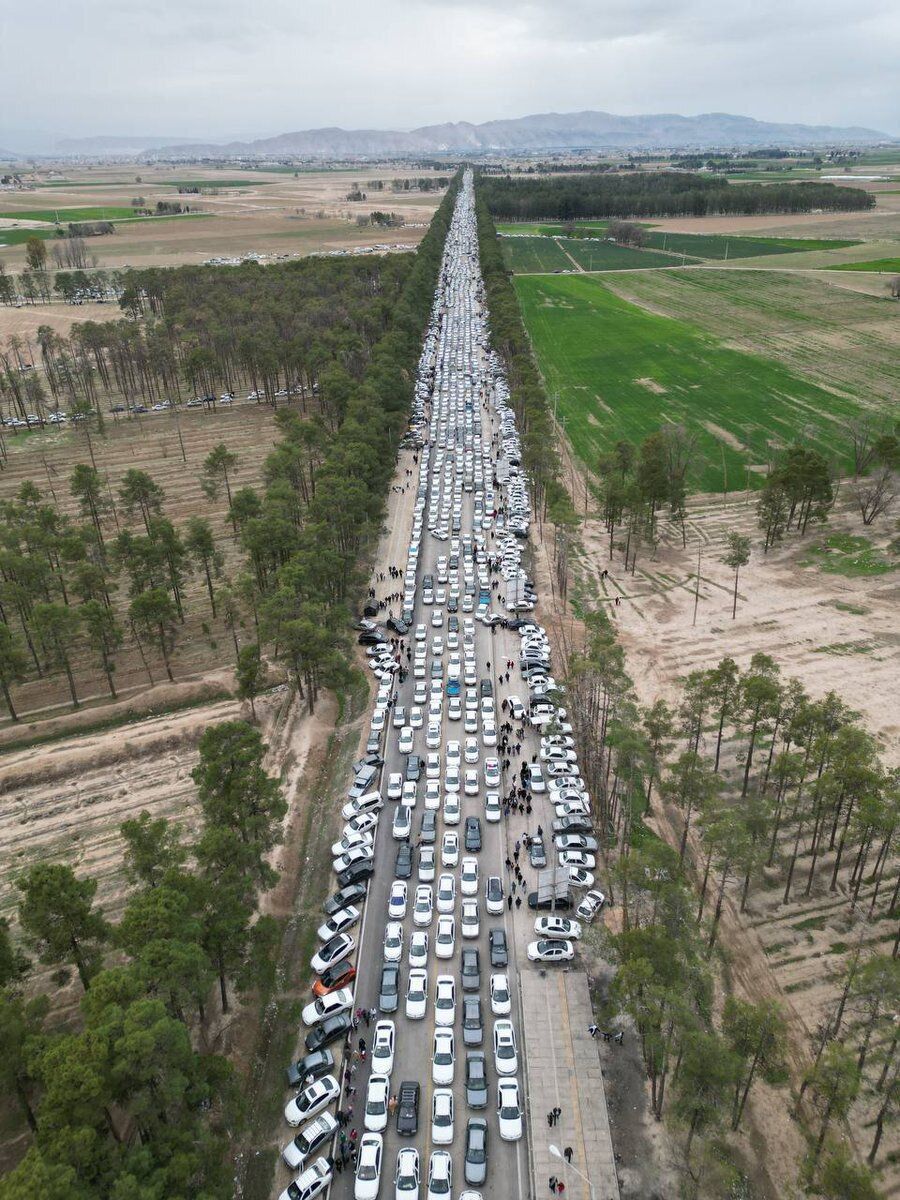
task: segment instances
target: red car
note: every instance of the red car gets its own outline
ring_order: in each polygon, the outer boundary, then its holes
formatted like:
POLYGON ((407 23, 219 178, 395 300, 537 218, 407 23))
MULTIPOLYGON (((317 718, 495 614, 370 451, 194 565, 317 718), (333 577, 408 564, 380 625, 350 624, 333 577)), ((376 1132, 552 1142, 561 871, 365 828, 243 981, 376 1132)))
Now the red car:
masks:
POLYGON ((312 989, 315 995, 321 997, 352 983, 356 975, 356 969, 348 959, 344 959, 329 966, 314 983, 312 989))

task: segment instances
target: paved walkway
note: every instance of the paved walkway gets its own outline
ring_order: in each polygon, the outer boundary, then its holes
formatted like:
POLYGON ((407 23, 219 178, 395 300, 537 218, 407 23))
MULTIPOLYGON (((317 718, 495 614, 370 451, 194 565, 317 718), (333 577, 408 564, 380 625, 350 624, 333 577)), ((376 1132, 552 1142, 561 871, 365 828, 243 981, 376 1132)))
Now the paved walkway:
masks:
POLYGON ((528 1090, 530 1147, 536 1198, 549 1197, 549 1180, 553 1175, 565 1183, 567 1200, 619 1200, 620 1196, 598 1048, 586 1030, 593 1020, 587 976, 583 971, 550 967, 545 972, 524 967, 520 976, 524 1049, 528 1090), (573 1149, 572 1167, 550 1154, 549 1145, 573 1149), (551 1129, 547 1123, 547 1113, 557 1106, 562 1110, 559 1122, 551 1129))

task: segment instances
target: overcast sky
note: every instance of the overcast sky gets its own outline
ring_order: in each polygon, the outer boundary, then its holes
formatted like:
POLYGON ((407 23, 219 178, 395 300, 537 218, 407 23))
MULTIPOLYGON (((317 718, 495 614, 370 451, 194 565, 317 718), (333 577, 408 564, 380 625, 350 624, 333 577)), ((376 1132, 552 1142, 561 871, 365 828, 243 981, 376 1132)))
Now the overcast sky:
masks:
POLYGON ((730 111, 765 119, 841 125, 858 123, 900 135, 900 0, 678 0, 177 0, 66 0, 52 5, 0 3, 0 138, 40 132, 66 136, 113 134, 248 138, 325 125, 402 129, 450 120, 482 121, 552 110, 600 109, 621 113, 730 111))

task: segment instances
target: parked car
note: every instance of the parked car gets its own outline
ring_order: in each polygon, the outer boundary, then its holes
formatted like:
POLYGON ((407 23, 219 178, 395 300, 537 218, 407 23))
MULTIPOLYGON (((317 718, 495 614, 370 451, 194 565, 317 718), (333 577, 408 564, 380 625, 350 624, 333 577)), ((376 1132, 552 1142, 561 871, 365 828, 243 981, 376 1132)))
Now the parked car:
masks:
POLYGON ((418 1131, 418 1115, 420 1091, 420 1086, 418 1082, 408 1080, 401 1083, 398 1095, 398 1102, 396 1122, 397 1133, 401 1136, 415 1136, 418 1131))

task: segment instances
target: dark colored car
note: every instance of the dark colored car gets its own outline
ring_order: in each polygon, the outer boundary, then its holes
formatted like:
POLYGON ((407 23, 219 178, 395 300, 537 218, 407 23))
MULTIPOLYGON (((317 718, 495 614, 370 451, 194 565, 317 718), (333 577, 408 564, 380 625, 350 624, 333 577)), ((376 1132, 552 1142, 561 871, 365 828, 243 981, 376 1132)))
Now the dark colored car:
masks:
POLYGON ((356 976, 356 969, 349 959, 343 959, 338 962, 329 965, 313 985, 313 993, 320 997, 350 984, 356 976))
POLYGON ((420 831, 420 841, 424 844, 434 844, 436 840, 436 812, 433 810, 425 810, 422 815, 420 831))
POLYGON ((381 1011, 385 1013, 391 1013, 397 1011, 399 1000, 400 967, 394 963, 383 964, 382 970, 378 1004, 381 1011))
POLYGON ((305 1039, 305 1045, 308 1052, 312 1052, 323 1048, 334 1041, 345 1038, 352 1028, 352 1023, 350 1015, 341 1013, 327 1019, 312 1029, 305 1039))
MULTIPOLYGON (((398 1134, 402 1136, 416 1136, 418 1129, 418 1115, 420 1088, 419 1083, 414 1081, 403 1081, 400 1086, 398 1098, 397 1116, 396 1125, 398 1134)), ((485 1090, 485 1105, 486 1103, 486 1088, 485 1090)))
POLYGON ((464 838, 465 849, 470 852, 476 852, 481 850, 482 846, 482 837, 480 820, 478 817, 470 816, 466 818, 464 838))
POLYGON ((384 634, 376 631, 368 631, 361 633, 358 637, 358 644, 365 646, 384 644, 388 641, 384 634))
POLYGON ((471 1051, 466 1054, 465 1083, 465 1090, 466 1102, 469 1107, 475 1109, 487 1108, 488 1091, 485 1054, 480 1051, 471 1051))
POLYGON ((545 846, 542 838, 535 836, 531 838, 528 849, 530 863, 533 868, 538 869, 544 869, 547 865, 547 860, 545 846))
POLYGON ((404 879, 408 879, 411 877, 413 868, 412 849, 408 842, 402 842, 398 847, 396 856, 395 869, 395 878, 404 879))
POLYGON ((330 916, 365 897, 367 889, 364 883, 356 883, 343 888, 331 896, 323 905, 323 909, 326 915, 330 916))
POLYGON ((296 1063, 292 1063, 286 1070, 288 1086, 295 1088, 300 1088, 331 1072, 334 1066, 334 1058, 332 1052, 326 1048, 310 1053, 296 1063))
POLYGON ((480 987, 480 972, 479 953, 476 947, 464 947, 461 952, 461 982, 463 991, 478 991, 480 987))
POLYGON ((389 617, 386 623, 386 626, 401 636, 405 636, 409 630, 409 625, 404 619, 400 618, 389 617))
POLYGON ((554 897, 552 893, 541 897, 536 890, 528 895, 528 905, 530 909, 545 911, 551 910, 559 912, 567 910, 572 906, 571 898, 567 894, 554 897))
POLYGON ((407 756, 405 778, 407 782, 418 782, 421 775, 421 760, 418 754, 411 754, 407 756))
POLYGON ((449 613, 456 613, 458 610, 458 600, 455 596, 451 596, 447 602, 446 608, 449 613))
POLYGON ((487 1174, 487 1153, 488 1132, 486 1119, 478 1117, 469 1119, 466 1129, 465 1146, 464 1173, 466 1184, 479 1185, 484 1184, 487 1174))
POLYGON ((483 1039, 483 1024, 480 999, 476 996, 466 996, 463 1001, 463 1041, 465 1046, 481 1046, 483 1039))
POLYGON ((570 815, 553 821, 552 830, 555 835, 564 834, 589 834, 593 828, 589 815, 570 815))
POLYGON ((491 928, 489 932, 489 947, 491 967, 504 967, 508 965, 508 950, 505 930, 498 928, 491 928))
POLYGON ((339 883, 343 888, 370 878, 374 872, 374 864, 373 860, 370 859, 357 862, 353 864, 339 874, 337 878, 339 883))
POLYGON ((479 686, 479 692, 481 697, 493 697, 493 687, 491 679, 481 679, 479 686))

